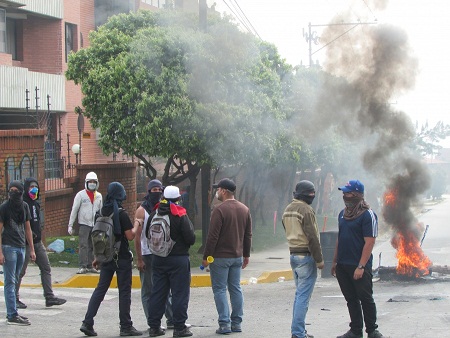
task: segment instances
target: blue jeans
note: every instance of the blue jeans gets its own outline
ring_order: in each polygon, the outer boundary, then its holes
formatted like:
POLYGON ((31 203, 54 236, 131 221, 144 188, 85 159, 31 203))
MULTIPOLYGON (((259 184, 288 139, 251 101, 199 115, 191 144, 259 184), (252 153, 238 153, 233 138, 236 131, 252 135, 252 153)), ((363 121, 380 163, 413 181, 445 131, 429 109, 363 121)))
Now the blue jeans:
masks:
POLYGON ((317 271, 316 264, 312 256, 290 255, 290 262, 296 287, 296 291, 293 306, 293 317, 291 327, 291 332, 293 336, 300 338, 306 338, 305 320, 309 305, 309 303, 317 277, 317 271))
POLYGON ((219 326, 225 326, 229 328, 231 325, 236 326, 241 324, 243 315, 243 307, 244 299, 240 283, 241 273, 243 258, 239 257, 240 258, 215 258, 214 262, 210 265, 210 273, 215 303, 219 318, 218 319, 219 326), (228 303, 227 288, 230 295, 231 309, 231 316, 228 303))
POLYGON ((14 247, 9 245, 2 245, 2 250, 5 260, 3 265, 4 277, 4 294, 7 313, 7 318, 9 319, 14 317, 18 315, 16 304, 16 285, 18 282, 20 273, 23 265, 25 254, 25 248, 14 247))

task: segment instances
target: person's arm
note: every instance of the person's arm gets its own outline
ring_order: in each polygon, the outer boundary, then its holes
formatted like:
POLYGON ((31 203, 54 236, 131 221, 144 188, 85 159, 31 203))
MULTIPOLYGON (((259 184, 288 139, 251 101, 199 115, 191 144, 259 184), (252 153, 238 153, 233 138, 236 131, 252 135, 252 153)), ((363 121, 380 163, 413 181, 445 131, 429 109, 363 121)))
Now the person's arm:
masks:
POLYGON ((81 196, 80 192, 78 193, 77 193, 74 199, 73 205, 72 207, 68 225, 68 229, 69 235, 72 235, 72 228, 76 218, 77 218, 79 209, 81 204, 81 196))
POLYGON ((139 223, 137 231, 135 235, 135 241, 134 241, 136 256, 137 254, 137 267, 139 271, 144 271, 145 269, 145 264, 142 257, 141 239, 143 227, 143 223, 145 218, 145 211, 144 209, 141 205, 137 210, 135 214, 135 218, 134 223, 139 223))
POLYGON ((250 253, 252 241, 252 220, 251 216, 250 211, 248 213, 245 231, 244 235, 243 252, 243 260, 242 269, 245 269, 246 267, 249 263, 250 253))
POLYGON ((0 221, 0 265, 3 265, 5 260, 3 255, 2 248, 2 237, 1 235, 3 231, 3 222, 0 221))
POLYGON ((322 269, 324 265, 323 257, 318 232, 318 227, 315 215, 313 212, 307 212, 304 217, 302 227, 306 237, 308 241, 308 248, 313 258, 316 263, 317 268, 322 269))
POLYGON ((335 247, 333 260, 331 270, 331 275, 335 277, 336 275, 337 255, 338 257, 338 239, 336 239, 336 243, 335 247))
MULTIPOLYGON (((370 258, 375 242, 376 238, 374 237, 364 237, 365 244, 364 245, 359 263, 359 265, 364 266, 364 268, 367 262, 370 258)), ((354 279, 356 280, 362 278, 365 270, 363 267, 362 269, 357 267, 355 270, 354 275, 354 279)))
POLYGON ((30 257, 33 262, 36 260, 36 257, 34 248, 33 237, 30 222, 28 219, 25 223, 25 229, 26 239, 30 248, 30 257))

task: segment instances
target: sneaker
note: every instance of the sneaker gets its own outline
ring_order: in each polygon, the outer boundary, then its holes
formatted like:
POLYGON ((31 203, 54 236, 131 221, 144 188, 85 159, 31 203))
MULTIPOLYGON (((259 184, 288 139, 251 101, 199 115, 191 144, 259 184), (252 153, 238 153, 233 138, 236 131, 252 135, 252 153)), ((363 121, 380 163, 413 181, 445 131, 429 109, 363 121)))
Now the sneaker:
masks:
POLYGON ((17 309, 26 309, 27 307, 27 305, 22 302, 18 299, 16 299, 16 305, 17 309))
POLYGON ((88 325, 84 323, 83 323, 81 327, 80 326, 80 331, 84 333, 85 335, 90 336, 97 336, 97 332, 95 332, 93 327, 92 325, 88 325))
POLYGON ((230 327, 225 326, 221 326, 216 330, 216 334, 230 334, 232 332, 230 327))
POLYGON ((231 325, 231 331, 234 332, 242 332, 241 325, 237 324, 235 325, 231 325))
POLYGON ((7 324, 10 325, 14 325, 27 326, 32 324, 27 320, 29 319, 24 319, 24 318, 18 315, 15 316, 8 319, 7 320, 7 324))
POLYGON ((165 329, 164 331, 161 327, 157 328, 152 328, 150 327, 148 331, 149 333, 149 337, 155 337, 165 335, 165 329))
MULTIPOLYGON (((314 336, 307 333, 306 334, 305 338, 314 338, 314 336)), ((299 338, 295 335, 292 335, 291 338, 299 338)))
POLYGON ((87 273, 87 269, 85 268, 79 268, 79 271, 78 269, 77 274, 86 274, 87 273))
POLYGON ((100 272, 100 271, 94 268, 87 268, 86 271, 88 273, 92 273, 99 274, 100 272))
POLYGON ((51 298, 46 298, 46 307, 57 306, 62 305, 66 303, 66 300, 61 298, 53 297, 49 297, 51 298))
POLYGON ((385 337, 377 330, 374 331, 368 334, 368 338, 380 338, 385 337))
POLYGON ((181 330, 174 330, 173 335, 173 337, 188 337, 193 335, 193 334, 189 329, 189 328, 185 326, 185 328, 181 330))
POLYGON ((348 331, 344 334, 340 336, 337 336, 337 338, 363 338, 363 334, 362 333, 360 334, 359 335, 354 333, 350 330, 348 331))
POLYGON ((121 328, 120 331, 120 336, 140 336, 143 334, 142 332, 137 330, 132 326, 125 328, 121 328))

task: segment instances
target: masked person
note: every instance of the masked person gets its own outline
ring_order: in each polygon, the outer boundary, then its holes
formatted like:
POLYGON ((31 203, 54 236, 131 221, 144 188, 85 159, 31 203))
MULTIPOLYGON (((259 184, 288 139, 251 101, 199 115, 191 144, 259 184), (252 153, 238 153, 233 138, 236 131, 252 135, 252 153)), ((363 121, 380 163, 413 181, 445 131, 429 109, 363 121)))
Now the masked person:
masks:
MULTIPOLYGON (((97 332, 94 329, 94 319, 110 285, 115 273, 117 276, 117 280, 119 296, 119 306, 120 336, 139 336, 143 333, 134 328, 130 313, 131 301, 132 271, 133 256, 129 248, 129 240, 134 240, 139 224, 133 225, 127 213, 122 207, 122 203, 126 198, 126 193, 123 185, 118 182, 113 182, 108 185, 106 200, 101 210, 101 215, 113 215, 112 217, 115 229, 120 229, 121 235, 115 237, 116 241, 120 241, 120 247, 117 256, 109 262, 102 263, 100 267, 95 259, 93 263, 94 268, 100 268, 100 276, 98 284, 93 293, 89 302, 87 311, 80 330, 88 336, 97 336, 97 332)), ((114 232, 119 234, 119 231, 114 232)))
MULTIPOLYGON (((153 179, 148 184, 147 189, 147 193, 141 205, 137 210, 135 216, 135 222, 139 222, 142 227, 139 227, 134 241, 137 260, 137 267, 139 271, 141 286, 141 299, 146 319, 148 319, 148 309, 152 286, 152 255, 147 243, 147 239, 145 234, 149 216, 153 212, 155 207, 160 201, 163 191, 163 185, 159 180, 153 179)), ((166 303, 166 309, 165 314, 167 321, 167 328, 173 328, 173 315, 171 303, 171 296, 170 294, 168 300, 166 303)), ((191 327, 187 323, 186 326, 191 327)))
POLYGON ((23 201, 24 185, 18 181, 12 181, 8 187, 8 191, 9 199, 0 205, 0 265, 3 265, 4 279, 4 291, 6 310, 7 324, 14 325, 30 325, 28 318, 19 315, 17 311, 16 298, 16 288, 25 257, 26 243, 28 242, 30 249, 30 257, 33 262, 36 258, 34 249, 33 238, 30 223, 31 216, 28 204, 23 201))
POLYGON ((372 252, 378 232, 378 223, 377 216, 364 199, 364 185, 358 180, 351 180, 345 186, 337 188, 343 192, 344 208, 338 215, 338 237, 331 272, 337 279, 342 293, 346 301, 350 317, 350 330, 337 338, 359 338, 363 336, 363 319, 365 325, 368 338, 380 338, 384 336, 378 331, 376 305, 373 298, 372 267, 372 252))
POLYGON ((323 269, 324 265, 320 241, 318 226, 316 219, 315 212, 311 205, 315 197, 315 187, 313 183, 306 180, 302 180, 297 184, 293 194, 294 198, 291 203, 287 206, 283 214, 282 219, 290 252, 290 262, 293 273, 296 289, 293 307, 293 315, 291 327, 292 338, 308 338, 313 336, 308 334, 305 327, 305 321, 310 299, 317 279, 317 268, 323 269))
MULTIPOLYGON (((61 305, 67 302, 65 299, 55 297, 52 288, 51 268, 46 249, 42 241, 42 227, 40 213, 40 204, 38 203, 39 193, 39 184, 35 178, 27 178, 24 183, 24 188, 23 199, 29 206, 31 214, 30 224, 33 236, 33 241, 36 257, 35 263, 37 264, 40 270, 42 288, 43 286, 46 307, 50 307, 56 305, 61 305)), ((30 256, 30 246, 27 244, 25 259, 22 269, 19 276, 19 280, 16 289, 16 303, 18 308, 23 309, 27 307, 26 305, 19 300, 19 291, 22 279, 26 273, 27 268, 30 256)))
POLYGON ((190 288, 191 276, 189 254, 189 249, 195 242, 195 235, 193 225, 189 219, 185 209, 179 205, 180 195, 179 188, 174 186, 169 186, 164 189, 163 198, 158 205, 155 211, 150 214, 149 219, 150 224, 155 217, 160 218, 160 216, 168 218, 170 226, 170 239, 175 242, 168 255, 164 257, 153 253, 152 260, 153 284, 149 303, 148 304, 148 314, 149 336, 153 337, 165 335, 165 331, 161 326, 161 320, 164 313, 167 300, 170 291, 172 292, 173 308, 173 320, 174 328, 173 337, 187 337, 193 335, 189 328, 185 325, 190 295, 190 288))
POLYGON ((97 176, 94 172, 90 172, 86 175, 85 182, 85 188, 77 193, 74 199, 68 226, 68 232, 71 236, 73 233, 73 225, 76 219, 78 219, 79 231, 79 267, 78 274, 95 273, 99 272, 91 266, 94 259, 93 254, 93 250, 91 234, 95 219, 96 212, 100 210, 102 206, 102 197, 101 193, 97 191, 99 187, 99 182, 97 176))

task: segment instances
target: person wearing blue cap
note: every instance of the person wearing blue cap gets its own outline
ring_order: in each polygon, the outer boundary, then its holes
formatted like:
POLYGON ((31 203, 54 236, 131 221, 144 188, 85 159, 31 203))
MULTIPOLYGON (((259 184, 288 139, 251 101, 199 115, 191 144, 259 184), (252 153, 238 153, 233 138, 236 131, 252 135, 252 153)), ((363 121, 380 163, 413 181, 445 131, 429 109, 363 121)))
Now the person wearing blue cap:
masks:
POLYGON ((380 338, 384 336, 378 331, 376 306, 373 296, 372 271, 372 252, 378 232, 378 221, 377 216, 364 199, 364 185, 358 180, 350 180, 346 185, 338 188, 342 191, 345 207, 338 215, 338 235, 332 267, 331 274, 337 278, 341 291, 346 301, 350 317, 350 330, 336 338, 363 338, 363 322, 364 321, 368 338, 380 338))

